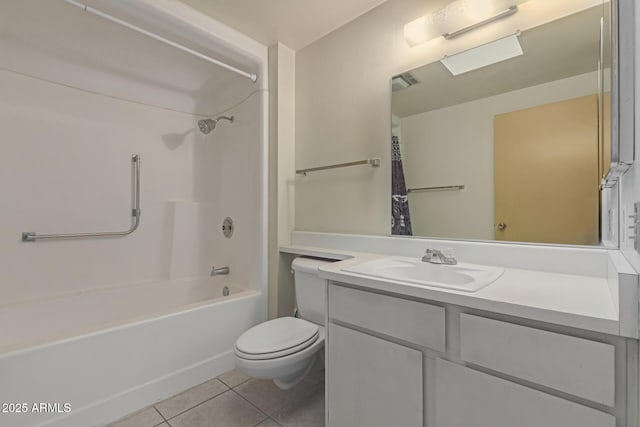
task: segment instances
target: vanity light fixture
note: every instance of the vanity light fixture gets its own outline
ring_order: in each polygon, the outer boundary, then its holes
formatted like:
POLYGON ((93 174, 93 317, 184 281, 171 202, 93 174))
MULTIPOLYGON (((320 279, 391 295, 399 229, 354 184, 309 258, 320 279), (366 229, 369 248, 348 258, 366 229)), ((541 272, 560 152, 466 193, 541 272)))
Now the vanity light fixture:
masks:
POLYGON ((518 5, 528 0, 458 0, 433 13, 419 18, 409 23, 404 26, 404 38, 411 47, 441 36, 447 39, 451 39, 490 23, 510 16, 518 12, 518 5))
POLYGON ((440 61, 454 76, 519 56, 523 55, 523 51, 518 38, 519 33, 499 39, 454 55, 445 57, 440 61))
POLYGON ((443 37, 448 40, 459 36, 465 33, 485 25, 507 17, 512 15, 518 12, 518 5, 513 5, 499 13, 484 20, 471 25, 465 27, 453 32, 443 34, 443 37))

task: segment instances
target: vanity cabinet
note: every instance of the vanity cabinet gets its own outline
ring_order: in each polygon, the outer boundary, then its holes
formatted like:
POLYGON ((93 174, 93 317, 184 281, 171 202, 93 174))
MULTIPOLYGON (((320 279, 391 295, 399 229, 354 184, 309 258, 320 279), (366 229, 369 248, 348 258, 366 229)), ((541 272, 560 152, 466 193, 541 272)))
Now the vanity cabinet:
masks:
POLYGON ((331 425, 338 426, 387 427, 392 426, 423 427, 422 356, 420 351, 334 324, 329 324, 329 333, 332 338, 332 344, 328 349, 328 358, 331 362, 328 372, 331 391, 328 395, 328 402, 331 409, 331 425))
POLYGON ((630 426, 624 390, 626 386, 625 339, 548 325, 528 324, 523 318, 492 319, 490 313, 467 312, 463 307, 429 302, 373 292, 345 284, 330 282, 328 290, 327 386, 328 426, 523 427, 616 427, 630 426))
POLYGON ((376 333, 393 337, 423 347, 444 352, 446 347, 445 324, 445 311, 443 307, 338 286, 330 286, 329 291, 329 305, 330 317, 335 320, 370 330, 376 333))
POLYGON ((460 314, 460 356, 463 362, 467 362, 577 396, 612 407, 615 405, 615 349, 613 345, 500 321, 473 315, 460 314))
POLYGON ((436 365, 435 427, 543 427, 548 426, 577 427, 616 427, 616 420, 614 416, 591 408, 484 373, 438 358, 436 365))

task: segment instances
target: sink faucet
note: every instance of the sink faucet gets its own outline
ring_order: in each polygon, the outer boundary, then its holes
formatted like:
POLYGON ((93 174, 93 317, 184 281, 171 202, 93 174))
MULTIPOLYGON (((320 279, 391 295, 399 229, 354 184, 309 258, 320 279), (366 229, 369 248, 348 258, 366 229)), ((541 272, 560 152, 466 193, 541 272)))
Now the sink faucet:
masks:
POLYGON ((215 268, 215 266, 213 266, 211 271, 210 276, 224 275, 228 275, 230 271, 229 267, 224 266, 226 267, 215 268))
POLYGON ((440 250, 436 249, 428 248, 422 258, 422 262, 428 262, 434 264, 442 264, 453 265, 457 264, 456 258, 452 255, 446 255, 440 250))

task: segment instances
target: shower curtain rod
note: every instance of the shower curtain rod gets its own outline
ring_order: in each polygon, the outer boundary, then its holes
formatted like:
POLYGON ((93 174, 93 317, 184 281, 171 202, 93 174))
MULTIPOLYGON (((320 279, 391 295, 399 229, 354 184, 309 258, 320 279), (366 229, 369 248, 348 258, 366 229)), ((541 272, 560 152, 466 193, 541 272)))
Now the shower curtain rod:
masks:
POLYGON ((212 58, 194 50, 165 38, 161 36, 136 26, 85 4, 74 0, 63 0, 69 4, 96 15, 102 18, 122 26, 156 40, 197 57, 206 61, 217 65, 249 79, 255 83, 257 80, 257 75, 239 69, 216 59, 212 58))

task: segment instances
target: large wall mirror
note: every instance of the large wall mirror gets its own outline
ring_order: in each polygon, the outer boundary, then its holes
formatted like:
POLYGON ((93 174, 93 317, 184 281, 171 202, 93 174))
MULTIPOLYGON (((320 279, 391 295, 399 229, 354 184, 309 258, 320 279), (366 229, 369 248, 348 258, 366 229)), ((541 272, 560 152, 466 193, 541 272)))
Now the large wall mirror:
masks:
POLYGON ((611 159, 610 122, 611 53, 609 3, 604 3, 479 47, 409 71, 392 78, 392 234, 408 234, 427 237, 579 245, 601 245, 603 240, 602 179, 607 175, 611 159), (496 49, 518 49, 517 44, 523 53, 493 64, 470 70, 474 55, 486 56, 496 49))

